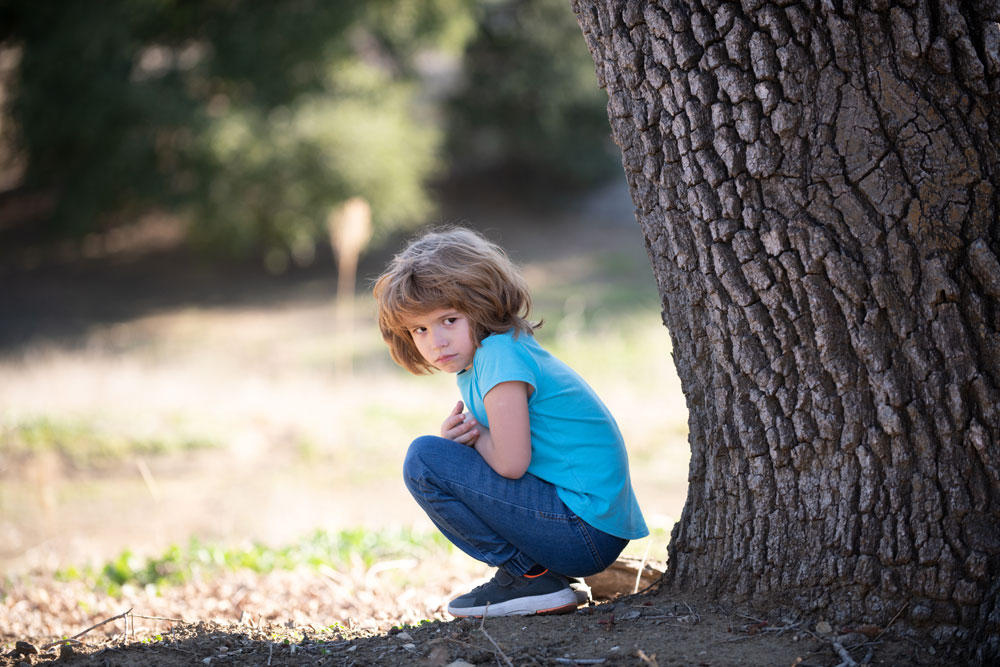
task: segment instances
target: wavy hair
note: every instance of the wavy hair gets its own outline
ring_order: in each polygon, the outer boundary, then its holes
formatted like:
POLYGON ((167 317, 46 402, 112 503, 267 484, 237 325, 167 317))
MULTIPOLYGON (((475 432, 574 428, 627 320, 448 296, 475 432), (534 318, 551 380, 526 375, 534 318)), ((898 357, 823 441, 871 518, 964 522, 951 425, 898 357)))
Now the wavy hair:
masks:
POLYGON ((374 283, 373 293, 377 303, 379 328, 394 361, 414 374, 428 374, 435 368, 421 356, 405 324, 417 316, 442 308, 452 308, 465 314, 470 320, 477 347, 487 335, 514 330, 515 336, 538 328, 542 324, 527 321, 532 303, 524 278, 502 248, 472 230, 460 226, 431 231, 417 238, 395 257, 374 283))

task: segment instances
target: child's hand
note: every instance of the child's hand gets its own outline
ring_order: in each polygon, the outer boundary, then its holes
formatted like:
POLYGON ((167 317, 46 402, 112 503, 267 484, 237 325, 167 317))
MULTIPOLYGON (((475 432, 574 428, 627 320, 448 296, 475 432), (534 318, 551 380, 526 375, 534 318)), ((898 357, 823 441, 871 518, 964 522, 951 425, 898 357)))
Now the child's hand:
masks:
POLYGON ((462 401, 459 401, 448 417, 443 421, 441 429, 441 437, 469 446, 474 445, 480 433, 476 420, 469 414, 463 414, 464 405, 462 401))

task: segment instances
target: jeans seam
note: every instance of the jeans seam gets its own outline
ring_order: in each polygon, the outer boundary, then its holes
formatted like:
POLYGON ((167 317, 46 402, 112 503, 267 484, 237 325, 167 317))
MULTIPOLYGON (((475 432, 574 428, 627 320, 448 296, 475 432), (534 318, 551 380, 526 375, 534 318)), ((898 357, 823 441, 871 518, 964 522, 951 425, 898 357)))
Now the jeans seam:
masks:
POLYGON ((581 533, 587 545, 595 565, 599 566, 599 571, 603 571, 607 567, 596 546, 589 531, 587 529, 587 525, 581 517, 575 516, 577 522, 577 526, 581 533))

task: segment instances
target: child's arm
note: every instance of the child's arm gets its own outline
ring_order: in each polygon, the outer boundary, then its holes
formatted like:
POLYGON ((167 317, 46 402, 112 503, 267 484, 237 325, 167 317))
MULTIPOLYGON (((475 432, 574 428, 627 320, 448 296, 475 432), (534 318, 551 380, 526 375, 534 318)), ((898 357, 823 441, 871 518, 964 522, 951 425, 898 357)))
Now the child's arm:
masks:
POLYGON ((489 391, 483 399, 489 423, 493 425, 489 430, 470 417, 463 414, 464 405, 460 400, 441 426, 441 437, 474 447, 494 471, 502 476, 518 480, 526 471, 531 461, 530 423, 527 404, 529 385, 519 381, 511 381, 498 384, 489 391))
POLYGON ((530 386, 521 381, 510 381, 498 384, 489 391, 484 398, 484 403, 491 429, 486 429, 480 425, 475 428, 480 432, 474 443, 475 448, 497 474, 512 479, 518 479, 523 476, 531 462, 531 448, 530 425, 527 401, 530 386))

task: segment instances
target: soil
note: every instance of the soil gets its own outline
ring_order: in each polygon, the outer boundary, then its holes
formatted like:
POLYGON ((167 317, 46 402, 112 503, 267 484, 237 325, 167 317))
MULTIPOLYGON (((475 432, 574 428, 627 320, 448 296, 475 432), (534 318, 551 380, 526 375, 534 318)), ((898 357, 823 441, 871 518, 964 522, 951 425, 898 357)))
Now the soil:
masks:
POLYGON ((41 573, 24 579, 5 593, 0 613, 4 623, 0 636, 0 665, 106 665, 110 666, 251 665, 425 665, 437 667, 470 665, 769 665, 828 666, 846 664, 848 655, 859 665, 956 665, 964 663, 926 638, 897 636, 891 628, 859 627, 834 629, 820 621, 790 618, 779 611, 753 611, 693 596, 677 596, 654 585, 650 591, 587 604, 574 613, 555 616, 451 619, 444 610, 449 594, 463 589, 456 576, 443 571, 439 564, 422 565, 432 575, 418 586, 394 584, 387 571, 352 574, 306 571, 256 575, 238 573, 161 592, 126 590, 121 598, 98 595, 79 582, 61 583, 41 573))

